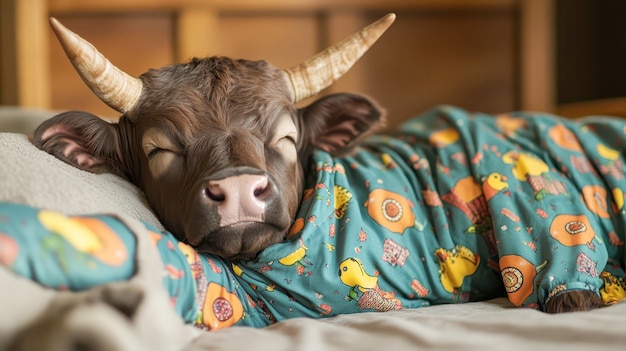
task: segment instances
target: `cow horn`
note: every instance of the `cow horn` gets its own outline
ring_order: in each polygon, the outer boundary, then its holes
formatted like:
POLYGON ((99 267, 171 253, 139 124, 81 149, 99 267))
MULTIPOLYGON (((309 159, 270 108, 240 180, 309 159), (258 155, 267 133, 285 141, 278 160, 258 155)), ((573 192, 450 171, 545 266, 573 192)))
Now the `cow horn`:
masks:
POLYGON ((60 42, 67 56, 83 80, 94 93, 104 102, 109 106, 119 112, 125 113, 133 109, 141 94, 143 85, 140 79, 130 76, 116 67, 90 43, 65 27, 55 18, 51 17, 50 22, 51 26, 60 42))
POLYGON ((390 13, 339 43, 321 52, 298 65, 285 70, 291 82, 293 91, 293 103, 297 102, 312 96, 318 93, 329 86, 347 72, 374 43, 391 25, 395 20, 396 16, 394 13, 390 13))

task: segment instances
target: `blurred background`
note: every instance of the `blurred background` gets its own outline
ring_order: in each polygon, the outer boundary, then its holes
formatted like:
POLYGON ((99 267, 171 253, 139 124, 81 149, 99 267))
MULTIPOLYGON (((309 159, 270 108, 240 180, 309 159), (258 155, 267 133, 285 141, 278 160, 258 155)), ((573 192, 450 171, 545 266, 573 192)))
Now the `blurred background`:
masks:
POLYGON ((47 17, 53 16, 92 43, 117 66, 135 77, 148 69, 186 60, 194 56, 220 55, 250 59, 264 59, 281 68, 293 66, 389 12, 398 14, 395 24, 350 72, 324 93, 343 91, 359 92, 375 97, 389 112, 390 127, 437 104, 453 104, 471 110, 496 113, 522 109, 548 111, 571 117, 592 114, 626 115, 626 69, 623 64, 626 42, 623 17, 626 12, 626 1, 620 0, 251 0, 0 0, 0 104, 60 110, 81 109, 106 117, 117 117, 117 113, 99 101, 84 85, 66 58, 49 27, 47 17))

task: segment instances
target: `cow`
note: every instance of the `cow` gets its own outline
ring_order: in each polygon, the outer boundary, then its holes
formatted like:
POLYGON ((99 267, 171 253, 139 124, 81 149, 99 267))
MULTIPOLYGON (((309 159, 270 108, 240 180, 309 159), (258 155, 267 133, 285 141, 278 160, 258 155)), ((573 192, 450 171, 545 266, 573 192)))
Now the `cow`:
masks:
POLYGON ((347 147, 346 143, 381 121, 381 110, 366 97, 348 94, 331 96, 302 109, 296 109, 293 104, 315 94, 341 76, 394 21, 394 14, 390 14, 339 44, 290 69, 281 70, 263 61, 236 60, 226 57, 195 58, 184 64, 176 64, 144 73, 138 78, 131 77, 115 67, 91 45, 51 18, 51 23, 64 48, 84 80, 108 105, 123 114, 117 124, 110 124, 92 114, 74 111, 63 113, 45 122, 35 131, 34 142, 36 146, 81 169, 96 173, 109 172, 126 178, 144 191, 151 206, 166 227, 178 237, 203 251, 231 258, 251 258, 260 250, 283 239, 290 226, 301 197, 303 176, 308 171, 298 159, 303 158, 316 147, 338 150, 347 147), (336 123, 338 115, 351 116, 348 123, 336 123), (313 138, 332 130, 337 137, 313 138), (326 116, 312 121, 311 115, 326 116))
MULTIPOLYGON (((298 109, 294 104, 319 93, 346 72, 395 20, 391 13, 336 45, 285 71, 265 62, 222 57, 194 58, 187 62, 150 70, 135 79, 117 68, 90 44, 52 18, 50 23, 72 63, 86 83, 100 99, 122 114, 117 123, 109 123, 90 113, 74 111, 59 114, 36 128, 33 144, 75 167, 91 172, 116 174, 139 186, 162 223, 180 240, 201 252, 216 255, 235 262, 259 262, 274 245, 297 238, 305 226, 316 235, 347 235, 344 226, 367 218, 377 229, 364 225, 351 236, 364 243, 376 235, 382 261, 394 268, 422 263, 434 272, 443 300, 435 298, 434 303, 484 299, 506 292, 514 304, 555 312, 586 310, 603 305, 598 286, 607 258, 601 248, 602 239, 586 236, 601 225, 580 213, 560 217, 558 202, 539 205, 532 215, 521 215, 507 206, 494 211, 494 204, 515 197, 514 204, 526 201, 516 196, 530 183, 532 196, 564 201, 576 198, 561 181, 562 174, 547 174, 554 167, 518 149, 498 150, 496 146, 459 146, 470 135, 494 135, 497 144, 532 129, 554 129, 560 146, 571 151, 580 151, 573 124, 557 118, 506 116, 496 119, 444 107, 407 126, 412 132, 396 134, 397 139, 424 148, 410 153, 407 145, 391 147, 364 166, 353 152, 378 148, 367 136, 385 124, 385 112, 372 98, 352 93, 330 94, 298 109), (559 243, 575 262, 565 271, 585 274, 583 282, 570 289, 560 277, 552 276, 557 264, 530 261, 501 243, 509 226, 521 229, 520 221, 528 223, 523 255, 548 252, 559 243), (371 175, 362 179, 346 177, 346 182, 360 183, 364 197, 340 184, 329 185, 311 178, 314 174, 335 174, 342 177, 363 166, 395 176, 394 192, 379 185, 390 181, 371 175), (431 235, 432 252, 418 254, 405 244, 424 246, 414 235, 431 235), (301 215, 302 207, 316 207, 321 198, 334 215, 301 215), (497 164, 506 168, 486 174, 472 174, 477 164, 497 164), (487 293, 476 293, 476 287, 463 288, 473 276, 473 282, 487 282, 487 293), (439 237, 437 226, 460 240, 462 245, 439 237), (552 227, 541 227, 534 216, 547 221, 556 212, 552 227), (332 157, 326 162, 309 162, 319 152, 332 157), (363 217, 353 217, 356 206, 365 208, 363 217), (448 221, 452 211, 461 214, 462 220, 448 221), (406 162, 400 165, 394 155, 406 153, 406 162), (471 158, 462 159, 468 148, 476 152, 471 158), (445 149, 458 151, 444 157, 438 153, 445 149), (428 174, 410 175, 411 169, 428 174)), ((355 301, 362 310, 387 310, 405 307, 403 298, 429 296, 435 288, 422 276, 405 284, 409 292, 390 291, 381 284, 384 274, 367 262, 347 254, 336 267, 340 282, 350 290, 345 300, 355 301)), ((291 255, 270 259, 254 273, 272 271, 272 264, 296 267, 299 275, 305 274, 316 251, 338 252, 339 247, 327 242, 313 248, 302 239, 291 255)), ((594 193, 579 203, 590 203, 603 194, 594 193)), ((354 256, 361 253, 365 246, 354 246, 354 256)), ((588 125, 584 131, 601 127, 588 125)), ((615 240, 623 240, 623 232, 615 240)))

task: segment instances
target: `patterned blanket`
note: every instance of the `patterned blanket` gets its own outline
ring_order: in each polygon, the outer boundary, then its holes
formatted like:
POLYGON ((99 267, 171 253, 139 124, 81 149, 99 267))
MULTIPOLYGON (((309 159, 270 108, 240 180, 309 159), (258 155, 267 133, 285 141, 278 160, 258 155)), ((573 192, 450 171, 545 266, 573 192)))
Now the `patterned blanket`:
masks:
MULTIPOLYGON (((517 113, 497 116, 470 113, 444 105, 408 122, 393 134, 370 137, 354 155, 338 159, 318 150, 312 161, 316 171, 309 181, 302 205, 286 240, 263 251, 254 261, 227 262, 217 257, 200 254, 171 235, 146 224, 146 228, 162 258, 163 283, 170 296, 172 306, 185 321, 210 330, 235 325, 264 326, 283 319, 306 316, 316 318, 363 311, 382 311, 485 299, 506 294, 515 305, 541 309, 549 299, 564 291, 582 289, 598 292, 607 304, 626 297, 624 240, 625 232, 624 190, 626 186, 624 162, 626 124, 623 120, 597 117, 574 121, 547 115, 517 113)), ((134 273, 135 234, 114 216, 103 215, 76 217, 11 203, 0 204, 0 264, 43 285, 62 290, 83 290, 109 282, 129 279, 134 273)))

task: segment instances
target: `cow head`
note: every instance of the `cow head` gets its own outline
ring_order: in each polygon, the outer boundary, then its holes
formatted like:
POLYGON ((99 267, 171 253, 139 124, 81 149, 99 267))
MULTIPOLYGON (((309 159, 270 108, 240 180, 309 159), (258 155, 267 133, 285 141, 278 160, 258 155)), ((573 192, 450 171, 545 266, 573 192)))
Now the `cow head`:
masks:
POLYGON ((279 69, 264 61, 237 60, 225 57, 195 58, 188 62, 147 71, 138 78, 131 77, 114 66, 90 44, 51 18, 51 24, 72 63, 88 86, 108 105, 122 113, 118 123, 109 123, 89 113, 76 111, 62 113, 45 122, 36 129, 34 140, 36 146, 81 169, 97 173, 110 172, 126 178, 143 190, 151 206, 165 226, 179 238, 202 251, 230 258, 250 259, 266 247, 283 239, 292 223, 300 200, 309 157, 316 147, 334 154, 346 153, 361 137, 380 124, 383 117, 380 109, 368 98, 353 94, 335 94, 317 100, 308 106, 298 109, 294 104, 319 92, 345 73, 391 24, 396 16, 391 14, 301 64, 286 70, 279 69))

